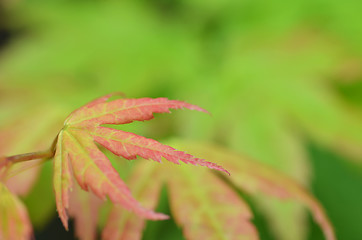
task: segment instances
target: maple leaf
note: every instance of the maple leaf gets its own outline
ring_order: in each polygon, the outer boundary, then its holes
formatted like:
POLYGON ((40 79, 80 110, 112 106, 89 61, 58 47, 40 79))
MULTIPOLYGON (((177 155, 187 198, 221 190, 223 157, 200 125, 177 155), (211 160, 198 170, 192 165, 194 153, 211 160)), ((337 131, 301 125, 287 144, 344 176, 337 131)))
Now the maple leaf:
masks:
MULTIPOLYGON (((319 202, 294 180, 283 174, 266 166, 267 165, 243 157, 229 150, 224 149, 215 145, 181 142, 183 141, 177 141, 177 145, 190 152, 211 160, 221 160, 222 164, 229 169, 232 169, 232 173, 230 177, 231 182, 241 189, 254 196, 259 197, 258 193, 262 193, 271 196, 279 198, 283 200, 290 199, 300 202, 311 210, 315 220, 321 227, 327 240, 335 240, 334 230, 327 216, 319 202)), ((180 208, 178 211, 181 212, 180 208)))
POLYGON ((54 175, 53 179, 57 210, 65 228, 68 229, 68 216, 66 211, 69 207, 69 192, 72 188, 72 174, 82 189, 88 191, 89 189, 102 199, 108 197, 115 204, 119 204, 141 216, 150 219, 159 220, 169 218, 167 216, 142 207, 133 197, 130 191, 106 157, 99 149, 95 143, 102 145, 116 155, 129 159, 134 159, 138 156, 160 162, 162 157, 174 163, 184 162, 208 167, 228 173, 225 169, 215 164, 176 150, 157 141, 126 132, 101 126, 105 124, 124 124, 136 121, 149 120, 153 118, 153 113, 168 113, 171 109, 186 108, 206 112, 200 107, 183 102, 164 98, 118 99, 107 102, 110 97, 120 94, 114 93, 97 99, 71 113, 58 135, 54 159, 54 175))
POLYGON ((19 199, 8 190, 4 184, 0 183, 0 197, 1 195, 0 202, 0 239, 5 240, 26 240, 31 238, 32 234, 32 230, 30 221, 25 207, 19 199))

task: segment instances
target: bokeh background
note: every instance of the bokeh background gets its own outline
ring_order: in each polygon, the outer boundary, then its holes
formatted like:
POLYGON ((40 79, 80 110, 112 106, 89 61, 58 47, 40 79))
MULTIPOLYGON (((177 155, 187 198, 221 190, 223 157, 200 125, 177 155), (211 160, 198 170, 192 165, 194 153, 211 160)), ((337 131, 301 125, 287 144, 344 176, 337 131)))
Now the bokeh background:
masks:
MULTIPOLYGON (((210 111, 212 116, 176 110, 172 115, 159 115, 153 122, 131 124, 122 128, 160 141, 171 137, 217 143, 265 163, 291 176, 309 189, 321 202, 335 227, 338 239, 351 240, 362 238, 361 222, 362 180, 362 2, 354 0, 294 0, 255 1, 247 0, 136 0, 111 1, 81 0, 66 1, 23 0, 2 0, 0 8, 0 129, 2 136, 0 143, 5 154, 13 154, 42 149, 50 144, 65 118, 72 110, 93 99, 114 91, 122 91, 129 97, 164 97, 186 101, 200 106, 210 111)), ((254 207, 255 221, 262 239, 323 239, 321 232, 306 211, 297 205, 288 205, 288 209, 275 212, 261 203, 254 207)), ((72 231, 66 233, 57 219, 51 187, 51 164, 45 164, 33 188, 23 196, 36 230, 37 239, 71 239, 72 231)), ((183 239, 180 230, 172 221, 148 223, 144 239, 183 239)), ((167 193, 163 193, 159 209, 167 213, 167 193)), ((265 203, 280 205, 266 198, 265 203)))

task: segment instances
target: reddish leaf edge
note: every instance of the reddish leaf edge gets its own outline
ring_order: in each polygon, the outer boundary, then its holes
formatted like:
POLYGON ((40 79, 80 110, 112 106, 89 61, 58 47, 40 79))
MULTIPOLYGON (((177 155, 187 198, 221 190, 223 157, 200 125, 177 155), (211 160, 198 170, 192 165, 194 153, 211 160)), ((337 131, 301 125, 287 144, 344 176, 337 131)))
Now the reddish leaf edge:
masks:
MULTIPOLYGON (((195 160, 197 160, 192 162, 188 162, 182 159, 178 159, 177 161, 171 161, 177 164, 180 164, 179 161, 180 160, 186 163, 190 163, 194 165, 198 165, 205 166, 211 169, 216 169, 214 170, 222 171, 230 175, 230 173, 226 170, 220 166, 214 163, 205 161, 204 159, 195 158, 191 155, 175 149, 171 147, 167 146, 171 149, 176 153, 182 154, 188 158, 195 160)), ((102 97, 98 98, 79 108, 72 112, 69 117, 73 115, 74 113, 83 109, 91 108, 99 104, 104 103, 108 101, 110 97, 115 96, 120 96, 124 97, 124 93, 115 92, 117 93, 112 93, 102 97)), ((170 109, 183 109, 185 108, 202 112, 212 115, 208 111, 196 105, 193 105, 182 101, 174 100, 169 100, 166 98, 155 98, 158 100, 164 100, 175 103, 177 105, 169 108, 170 109)), ((156 213, 152 211, 148 211, 154 215, 151 217, 147 217, 140 215, 142 217, 146 219, 155 220, 165 220, 169 218, 169 216, 161 213, 156 213)), ((132 159, 136 158, 137 155, 143 157, 137 153, 132 159)), ((104 124, 100 124, 95 128, 100 127, 104 124)), ((137 212, 130 209, 127 209, 136 213, 138 216, 137 212)), ((162 111, 166 113, 170 113, 170 111, 162 111)), ((154 117, 150 117, 152 118, 142 120, 142 121, 151 119, 154 117)), ((161 112, 154 112, 152 115, 155 113, 163 113, 161 112)), ((93 128, 85 127, 89 130, 93 128)), ((117 123, 112 125, 118 125, 117 123)), ((147 208, 142 210, 148 210, 147 208)), ((165 159, 169 160, 167 157, 165 159)), ((156 159, 151 158, 154 160, 156 159)), ((95 191, 90 190, 93 192, 95 191)), ((137 119, 134 120, 137 121, 137 119)), ((67 120, 65 123, 66 124, 67 120)), ((108 123, 111 124, 113 123, 108 123)), ((125 158, 128 159, 130 158, 125 158)), ((160 162, 162 161, 157 161, 160 162)))
POLYGON ((104 147, 114 154, 118 156, 122 157, 128 160, 134 160, 139 156, 145 159, 151 159, 157 162, 162 163, 161 159, 163 158, 173 163, 180 165, 180 160, 186 164, 197 165, 224 172, 230 176, 229 172, 221 166, 215 163, 207 161, 204 159, 197 158, 192 155, 182 151, 177 150, 171 146, 165 145, 153 139, 151 139, 132 133, 114 129, 110 128, 103 127, 97 126, 91 133, 95 141, 96 142, 104 147), (117 139, 105 139, 105 135, 111 135, 117 139), (149 150, 153 151, 153 154, 148 154, 144 152, 149 150), (131 146, 132 149, 124 147, 126 144, 131 146), (138 140, 129 141, 129 138, 134 138, 138 140), (140 142, 146 145, 137 144, 137 142, 140 142), (126 149, 121 152, 120 153, 119 149, 126 149), (117 134, 121 134, 118 139, 117 138, 117 134), (122 143, 116 141, 118 140, 124 142, 122 143), (116 145, 119 148, 115 148, 116 145), (159 154, 155 154, 156 151, 159 154))
MULTIPOLYGON (((179 151, 171 147, 166 145, 160 144, 164 147, 168 147, 172 152, 177 153, 184 156, 184 159, 181 158, 176 161, 171 160, 165 156, 164 158, 176 164, 180 164, 179 161, 180 160, 187 164, 190 163, 194 165, 198 165, 207 167, 215 170, 224 172, 230 176, 230 172, 225 169, 221 166, 211 162, 206 161, 205 159, 195 158, 193 156, 182 151, 179 151), (184 161, 186 160, 193 160, 190 162, 184 161)), ((114 92, 98 98, 92 101, 76 110, 71 114, 70 114, 68 118, 75 112, 86 108, 90 108, 96 106, 94 105, 101 104, 107 102, 110 98, 114 96, 118 96, 125 97, 125 94, 121 92, 114 92)), ((211 113, 204 109, 196 105, 190 104, 184 101, 174 100, 170 100, 166 98, 155 98, 152 100, 164 100, 178 104, 182 104, 175 107, 169 107, 169 109, 182 109, 186 108, 190 110, 194 110, 206 113, 211 115, 211 113)), ((134 159, 138 156, 143 158, 150 159, 149 157, 146 157, 139 154, 135 154, 128 157, 120 156, 129 160, 134 159)), ((128 133, 149 141, 153 141, 158 142, 152 139, 148 139, 138 135, 132 133, 128 133)), ((105 147, 113 153, 119 156, 121 155, 116 153, 111 149, 98 141, 97 142, 105 147)), ((93 129, 108 129, 100 126, 104 125, 97 126, 93 129)), ((156 161, 161 163, 161 159, 150 158, 156 161)), ((110 130, 120 131, 121 130, 116 130, 112 128, 107 128, 110 130)), ((120 124, 109 123, 107 124, 114 125, 118 125, 120 124)), ((160 112, 153 112, 156 113, 162 113, 160 112)), ((146 120, 151 120, 149 119, 143 119, 146 120)))
MULTIPOLYGON (((117 96, 121 98, 125 98, 127 96, 122 92, 114 92, 103 96, 99 97, 82 106, 70 113, 66 120, 65 119, 65 124, 69 119, 69 118, 77 112, 78 112, 84 109, 93 107, 96 105, 101 104, 106 102, 112 97, 113 97, 117 96)), ((181 109, 186 108, 190 110, 193 110, 203 112, 211 116, 213 115, 210 112, 205 109, 193 104, 190 104, 184 101, 176 100, 170 100, 164 97, 159 97, 161 98, 153 98, 155 100, 157 99, 162 100, 167 100, 171 102, 183 103, 184 105, 185 106, 172 108, 173 109, 181 109)), ((147 120, 151 120, 149 119, 144 119, 147 120)), ((128 99, 131 100, 132 98, 128 99)), ((153 99, 151 98, 149 98, 149 99, 153 99)), ((168 113, 170 113, 169 110, 168 113)))

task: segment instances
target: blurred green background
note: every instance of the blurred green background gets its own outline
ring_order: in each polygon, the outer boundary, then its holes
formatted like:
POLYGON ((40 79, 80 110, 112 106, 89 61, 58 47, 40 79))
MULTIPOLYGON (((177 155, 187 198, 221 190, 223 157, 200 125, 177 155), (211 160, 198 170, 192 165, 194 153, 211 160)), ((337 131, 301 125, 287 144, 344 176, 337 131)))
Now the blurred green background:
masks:
MULTIPOLYGON (((177 111, 170 115, 160 115, 152 122, 134 124, 121 128, 159 140, 174 137, 218 143, 250 156, 284 172, 309 188, 322 203, 335 227, 338 239, 347 240, 362 239, 362 216, 360 206, 362 199, 362 2, 355 0, 338 1, 334 0, 257 1, 243 0, 136 0, 111 1, 81 0, 66 1, 19 0, 4 0, 0 6, 0 130, 9 132, 9 138, 21 139, 9 154, 38 150, 33 142, 51 142, 66 115, 76 108, 95 98, 114 91, 122 91, 129 97, 164 97, 186 101, 201 106, 212 113, 212 117, 201 114, 177 111)), ((249 199, 255 214, 255 221, 262 239, 323 239, 321 232, 305 211, 298 206, 285 212, 274 212, 255 199, 249 199)), ((61 226, 50 223, 56 212, 52 200, 40 208, 38 197, 51 198, 51 186, 42 186, 50 177, 50 165, 43 168, 37 184, 25 199, 38 234, 38 239, 50 239, 48 234, 60 236, 61 226), (42 210, 47 217, 37 217, 42 210)), ((148 224, 144 239, 183 239, 180 231, 171 221, 148 224)), ((167 212, 167 194, 165 193, 159 208, 167 212)))

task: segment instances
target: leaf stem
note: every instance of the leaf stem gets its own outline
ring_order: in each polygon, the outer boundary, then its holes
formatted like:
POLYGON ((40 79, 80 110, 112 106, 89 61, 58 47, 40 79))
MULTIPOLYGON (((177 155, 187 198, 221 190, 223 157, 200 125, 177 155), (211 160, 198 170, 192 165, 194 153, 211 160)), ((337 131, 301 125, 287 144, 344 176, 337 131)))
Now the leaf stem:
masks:
POLYGON ((49 158, 53 157, 55 153, 55 149, 57 141, 58 136, 56 136, 51 146, 48 150, 35 152, 21 154, 5 157, 0 157, 0 169, 3 165, 4 166, 9 163, 14 163, 32 160, 38 159, 49 158))
POLYGON ((38 159, 45 158, 49 158, 53 156, 54 154, 55 153, 51 150, 45 150, 47 151, 43 151, 28 153, 22 154, 10 156, 5 158, 5 161, 15 163, 25 161, 38 159))

